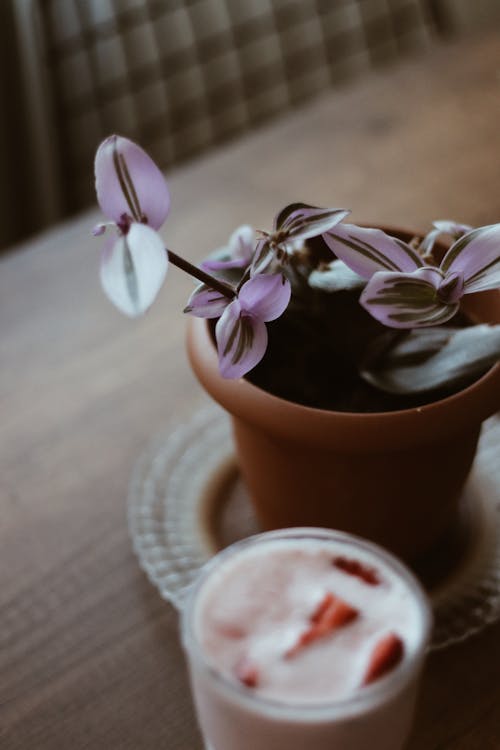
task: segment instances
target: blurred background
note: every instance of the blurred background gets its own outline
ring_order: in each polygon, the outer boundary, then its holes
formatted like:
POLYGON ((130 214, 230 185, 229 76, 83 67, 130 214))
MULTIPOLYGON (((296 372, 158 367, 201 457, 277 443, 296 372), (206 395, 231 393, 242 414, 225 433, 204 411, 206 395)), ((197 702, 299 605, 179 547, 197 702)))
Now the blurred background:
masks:
POLYGON ((316 95, 370 69, 394 63, 405 56, 425 53, 429 46, 500 22, 499 0, 2 0, 0 4, 0 77, 2 92, 0 171, 0 249, 5 250, 26 237, 95 203, 93 188, 93 159, 96 147, 106 135, 116 131, 141 143, 166 171, 289 110, 316 95))

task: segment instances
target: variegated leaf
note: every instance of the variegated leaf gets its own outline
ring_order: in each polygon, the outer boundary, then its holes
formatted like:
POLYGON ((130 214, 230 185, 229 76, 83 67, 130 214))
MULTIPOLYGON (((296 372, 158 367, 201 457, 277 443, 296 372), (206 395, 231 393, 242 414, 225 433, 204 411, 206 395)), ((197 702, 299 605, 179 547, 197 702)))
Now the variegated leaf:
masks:
POLYGON ((275 256, 271 247, 269 239, 266 237, 259 240, 256 247, 251 266, 250 272, 252 276, 260 274, 265 272, 271 270, 275 260, 275 256))
POLYGON ((442 234, 447 234, 456 239, 466 234, 474 228, 467 224, 460 223, 450 220, 437 220, 433 222, 433 226, 442 234))
POLYGON ((268 338, 265 323, 260 319, 242 314, 239 300, 234 300, 226 309, 217 323, 215 331, 219 360, 219 368, 222 376, 229 379, 236 379, 242 377, 256 365, 262 358, 266 350, 268 338))
POLYGON ((139 223, 146 223, 154 229, 159 229, 166 219, 170 205, 170 194, 162 173, 150 157, 136 144, 124 137, 113 135, 104 140, 99 147, 96 155, 95 164, 96 189, 99 204, 104 214, 120 226, 125 216, 139 223))
POLYGON ((500 287, 500 223, 475 229, 465 235, 455 242, 446 254, 441 264, 441 268, 446 274, 457 273, 463 277, 465 286, 464 293, 476 292, 500 287))
POLYGON ((450 303, 443 302, 439 299, 437 291, 443 278, 442 274, 438 269, 428 267, 419 269, 411 274, 391 273, 384 273, 380 272, 374 275, 361 294, 360 302, 371 315, 385 325, 394 328, 410 328, 434 325, 438 325, 450 319, 458 309, 458 302, 450 303))
POLYGON ((166 277, 168 266, 168 257, 161 237, 151 228, 143 224, 133 223, 127 235, 111 239, 106 245, 101 258, 100 276, 102 287, 109 298, 122 312, 130 317, 136 317, 144 313, 154 301, 166 277))
POLYGON ((318 236, 331 229, 349 215, 350 211, 343 209, 321 208, 311 206, 301 203, 296 203, 288 206, 282 210, 276 219, 276 232, 285 234, 287 240, 303 240, 318 236))
POLYGON ((222 314, 231 301, 224 295, 220 292, 210 288, 204 284, 201 284, 193 291, 184 310, 185 313, 190 314, 196 317, 205 318, 217 318, 222 314))
POLYGON ((395 272, 399 271, 410 273, 423 266, 422 258, 406 242, 390 236, 381 230, 377 229, 364 228, 347 224, 340 224, 325 234, 323 238, 332 252, 355 272, 364 278, 369 279, 375 273, 379 271, 395 272))
POLYGON ((370 365, 365 366, 361 373, 365 380, 381 390, 395 394, 418 394, 438 389, 465 385, 483 374, 492 366, 500 360, 500 325, 490 326, 483 324, 463 329, 451 328, 434 328, 412 331, 402 340, 398 340, 392 348, 386 349, 384 357, 370 365))
POLYGON ((419 251, 423 254, 428 254, 432 253, 434 245, 438 238, 442 235, 449 235, 455 240, 472 230, 471 225, 462 224, 449 220, 438 220, 433 222, 433 228, 423 239, 419 247, 419 251))

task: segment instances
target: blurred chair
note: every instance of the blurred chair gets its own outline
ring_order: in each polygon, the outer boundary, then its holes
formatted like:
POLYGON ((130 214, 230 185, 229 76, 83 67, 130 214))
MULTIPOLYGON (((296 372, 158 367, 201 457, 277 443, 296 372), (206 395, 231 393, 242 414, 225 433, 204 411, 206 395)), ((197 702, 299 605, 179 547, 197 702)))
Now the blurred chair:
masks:
POLYGON ((500 0, 429 0, 429 9, 434 15, 436 25, 439 31, 446 35, 463 34, 489 28, 500 29, 500 0))
POLYGON ((425 0, 16 0, 16 18, 20 39, 27 96, 29 135, 33 155, 30 168, 36 170, 42 223, 78 210, 94 201, 92 169, 94 150, 103 137, 114 131, 130 137, 144 146, 164 169, 214 146, 288 109, 349 76, 429 46, 434 28, 425 0))

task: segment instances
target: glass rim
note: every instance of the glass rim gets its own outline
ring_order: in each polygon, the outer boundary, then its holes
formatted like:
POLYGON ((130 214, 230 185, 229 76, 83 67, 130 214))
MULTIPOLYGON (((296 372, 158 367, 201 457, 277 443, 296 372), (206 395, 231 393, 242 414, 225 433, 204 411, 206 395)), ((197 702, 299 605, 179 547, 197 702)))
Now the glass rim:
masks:
POLYGON ((216 683, 219 688, 234 698, 235 694, 248 706, 262 713, 273 714, 287 714, 289 718, 312 719, 341 714, 346 716, 355 711, 371 709, 388 700, 404 689, 414 675, 415 667, 422 659, 427 649, 431 633, 432 617, 429 601, 418 579, 399 559, 378 545, 363 538, 344 532, 316 527, 294 527, 259 533, 238 541, 221 550, 202 567, 196 579, 186 592, 181 614, 181 632, 183 646, 190 660, 216 683), (251 693, 242 685, 216 668, 205 653, 194 632, 194 613, 198 594, 207 579, 226 560, 247 547, 281 539, 305 539, 337 542, 362 549, 381 559, 385 565, 404 580, 417 602, 420 624, 417 641, 412 651, 399 667, 392 673, 350 695, 334 700, 311 702, 292 702, 251 693))

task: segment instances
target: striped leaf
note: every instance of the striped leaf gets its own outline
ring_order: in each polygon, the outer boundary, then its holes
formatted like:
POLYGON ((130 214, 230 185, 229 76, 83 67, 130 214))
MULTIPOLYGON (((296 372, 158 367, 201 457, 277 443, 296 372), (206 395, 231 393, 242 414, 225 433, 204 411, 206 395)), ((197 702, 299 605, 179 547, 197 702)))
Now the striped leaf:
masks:
POLYGON ((385 325, 394 328, 410 328, 434 325, 438 325, 447 321, 454 315, 458 308, 458 302, 447 303, 440 300, 437 291, 443 279, 443 275, 438 269, 426 267, 409 274, 380 272, 374 275, 361 294, 360 302, 371 315, 385 325))
POLYGON ((476 292, 500 287, 500 223, 475 229, 465 235, 452 245, 446 254, 441 264, 441 269, 447 274, 456 273, 462 275, 464 282, 464 293, 476 292))
POLYGON ((238 297, 226 307, 217 323, 215 331, 219 360, 219 368, 223 377, 232 379, 242 377, 260 362, 266 351, 268 337, 265 323, 276 319, 284 312, 290 300, 291 290, 289 281, 280 274, 266 275, 255 276, 245 282, 238 293, 238 297))
POLYGON ((321 235, 331 229, 349 215, 350 211, 343 209, 320 208, 301 203, 296 203, 288 206, 279 213, 275 222, 275 234, 285 235, 284 241, 291 240, 303 240, 321 235))
POLYGON ((256 365, 262 358, 266 350, 268 338, 265 323, 256 317, 242 315, 240 304, 237 299, 227 307, 217 323, 215 331, 219 358, 219 368, 222 376, 229 379, 236 379, 242 377, 256 365))
POLYGON ((442 388, 465 386, 483 374, 492 366, 500 360, 500 325, 490 326, 483 324, 463 329, 445 327, 418 330, 410 332, 403 340, 399 339, 391 348, 385 350, 384 358, 364 366, 361 375, 365 380, 381 390, 395 394, 419 394, 442 388))
POLYGON ((423 261, 416 251, 403 241, 388 235, 381 230, 365 228, 347 224, 340 224, 325 234, 323 238, 333 253, 355 272, 366 279, 372 278, 373 274, 380 271, 393 272, 406 272, 410 273, 423 266, 423 261))
POLYGON ((165 279, 168 268, 168 257, 161 237, 152 229, 144 224, 132 223, 128 233, 115 239, 111 239, 105 246, 101 259, 100 280, 105 293, 119 310, 130 317, 136 317, 142 314, 150 307, 157 295, 165 279))
POLYGON ((200 284, 191 294, 188 303, 184 309, 184 313, 190 314, 196 317, 212 319, 220 317, 230 302, 228 298, 220 292, 209 287, 204 284, 200 284))
POLYGON ((275 255, 268 237, 264 237, 257 242, 257 243, 250 270, 251 275, 254 276, 270 270, 275 259, 275 255))
POLYGON ((433 222, 433 228, 424 238, 421 243, 419 248, 422 253, 432 253, 434 245, 438 238, 443 234, 451 236, 455 240, 474 229, 472 226, 455 222, 451 220, 438 220, 433 222))
POLYGON ((146 223, 154 229, 159 229, 163 224, 168 214, 170 206, 170 197, 169 190, 162 173, 150 157, 136 144, 124 137, 112 135, 101 143, 96 154, 95 165, 96 190, 99 204, 104 214, 121 227, 125 216, 130 221, 146 223))

